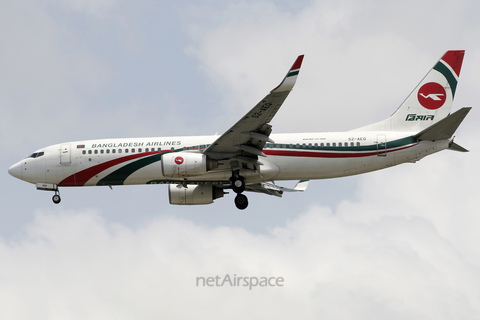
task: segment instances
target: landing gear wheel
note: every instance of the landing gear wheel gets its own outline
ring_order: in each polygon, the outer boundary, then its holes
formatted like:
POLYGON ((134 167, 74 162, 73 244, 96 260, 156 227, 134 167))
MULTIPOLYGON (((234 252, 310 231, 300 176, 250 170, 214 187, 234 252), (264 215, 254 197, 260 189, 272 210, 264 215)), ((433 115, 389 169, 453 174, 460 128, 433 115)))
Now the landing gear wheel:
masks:
POLYGON ((235 175, 230 179, 232 183, 232 188, 235 193, 240 194, 245 190, 245 182, 243 177, 238 175, 235 175))
POLYGON ((52 197, 52 199, 55 204, 59 204, 61 201, 60 195, 56 194, 52 197))
POLYGON ((235 198, 235 204, 238 209, 243 210, 248 207, 248 200, 246 196, 242 194, 238 194, 235 198))

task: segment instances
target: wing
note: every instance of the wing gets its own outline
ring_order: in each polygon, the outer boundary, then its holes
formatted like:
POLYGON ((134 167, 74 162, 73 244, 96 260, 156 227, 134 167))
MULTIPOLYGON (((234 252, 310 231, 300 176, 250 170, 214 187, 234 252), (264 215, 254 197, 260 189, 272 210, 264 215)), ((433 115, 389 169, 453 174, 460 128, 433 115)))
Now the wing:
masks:
POLYGON ((251 184, 247 185, 245 191, 255 192, 260 193, 277 196, 281 198, 284 192, 301 192, 305 191, 308 185, 309 180, 300 180, 293 189, 279 186, 269 183, 259 183, 251 184))
POLYGON ((295 62, 279 86, 274 89, 242 118, 221 136, 204 151, 211 159, 228 159, 237 160, 246 163, 261 164, 258 160, 258 156, 265 156, 262 151, 266 141, 273 142, 269 137, 273 127, 268 124, 273 118, 283 103, 295 84, 304 56, 300 55, 295 62))

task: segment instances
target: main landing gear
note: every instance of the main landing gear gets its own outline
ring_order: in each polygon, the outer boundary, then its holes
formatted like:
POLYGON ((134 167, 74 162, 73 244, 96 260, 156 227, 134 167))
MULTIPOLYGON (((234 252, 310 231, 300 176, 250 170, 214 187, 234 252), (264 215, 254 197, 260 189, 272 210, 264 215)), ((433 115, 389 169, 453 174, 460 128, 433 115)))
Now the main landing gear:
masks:
POLYGON ((231 178, 230 178, 232 185, 232 190, 237 194, 235 198, 235 204, 238 209, 242 210, 248 207, 248 200, 246 196, 241 193, 245 190, 245 181, 243 177, 238 174, 238 172, 234 172, 231 178))
POLYGON ((237 208, 241 210, 245 209, 248 205, 248 199, 245 195, 241 194, 237 194, 237 195, 235 198, 235 204, 237 208))

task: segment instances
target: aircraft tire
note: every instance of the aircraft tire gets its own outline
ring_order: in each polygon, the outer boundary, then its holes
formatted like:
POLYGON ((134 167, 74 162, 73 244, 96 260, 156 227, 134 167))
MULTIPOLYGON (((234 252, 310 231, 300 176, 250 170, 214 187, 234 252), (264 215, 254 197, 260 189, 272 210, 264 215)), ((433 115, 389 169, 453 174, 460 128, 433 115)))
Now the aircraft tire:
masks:
POLYGON ((59 204, 61 202, 61 198, 60 195, 56 195, 58 194, 54 195, 52 198, 52 200, 55 204, 59 204))
POLYGON ((238 209, 243 210, 248 207, 248 199, 245 195, 241 194, 237 194, 237 195, 235 198, 235 204, 238 209))

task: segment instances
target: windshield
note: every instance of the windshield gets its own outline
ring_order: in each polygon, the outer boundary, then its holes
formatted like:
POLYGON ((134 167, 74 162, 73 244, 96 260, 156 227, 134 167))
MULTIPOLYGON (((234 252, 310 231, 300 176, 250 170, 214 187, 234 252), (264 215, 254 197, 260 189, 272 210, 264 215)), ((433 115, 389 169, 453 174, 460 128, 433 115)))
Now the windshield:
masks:
POLYGON ((40 157, 44 155, 44 152, 37 152, 39 153, 34 153, 29 156, 28 158, 36 158, 40 157))

